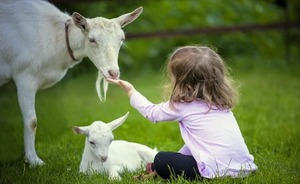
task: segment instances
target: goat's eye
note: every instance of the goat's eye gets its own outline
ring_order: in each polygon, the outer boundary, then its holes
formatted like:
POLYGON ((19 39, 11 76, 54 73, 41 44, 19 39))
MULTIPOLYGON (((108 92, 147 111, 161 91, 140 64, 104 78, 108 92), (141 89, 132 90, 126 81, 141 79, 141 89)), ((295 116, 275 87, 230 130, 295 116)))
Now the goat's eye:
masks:
POLYGON ((96 43, 96 40, 93 38, 89 38, 89 42, 92 43, 96 43))
POLYGON ((92 141, 88 142, 93 146, 95 146, 95 143, 92 141))

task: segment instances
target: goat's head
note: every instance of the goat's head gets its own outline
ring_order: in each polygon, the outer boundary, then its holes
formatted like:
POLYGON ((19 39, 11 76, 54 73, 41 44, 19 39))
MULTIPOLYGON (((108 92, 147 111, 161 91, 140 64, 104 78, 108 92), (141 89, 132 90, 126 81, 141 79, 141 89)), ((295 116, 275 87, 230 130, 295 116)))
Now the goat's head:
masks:
POLYGON ((72 14, 72 18, 76 26, 80 28, 85 40, 84 43, 85 48, 85 52, 87 56, 91 60, 98 70, 98 76, 96 84, 97 93, 101 101, 106 99, 105 98, 108 84, 105 78, 115 79, 119 78, 120 73, 118 65, 118 56, 120 48, 125 38, 122 28, 134 21, 142 12, 144 8, 140 7, 133 11, 133 12, 122 15, 116 18, 111 19, 107 19, 102 17, 98 17, 91 19, 87 19, 78 13, 76 12, 72 14), (101 94, 100 89, 100 84, 103 80, 103 95, 101 94))
POLYGON ((73 131, 78 134, 82 134, 86 136, 86 143, 85 143, 89 148, 97 159, 100 159, 101 162, 105 162, 107 160, 108 156, 109 147, 114 137, 112 131, 124 123, 127 118, 129 114, 129 112, 127 112, 127 114, 119 118, 114 120, 109 123, 105 123, 101 121, 96 121, 91 124, 92 125, 81 127, 75 126, 73 127, 73 131))

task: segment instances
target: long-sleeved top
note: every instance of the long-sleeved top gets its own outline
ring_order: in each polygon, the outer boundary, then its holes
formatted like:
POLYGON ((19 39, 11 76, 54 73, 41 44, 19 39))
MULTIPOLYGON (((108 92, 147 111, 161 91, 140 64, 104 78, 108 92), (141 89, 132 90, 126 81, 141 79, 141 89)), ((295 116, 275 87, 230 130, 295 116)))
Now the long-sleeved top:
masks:
POLYGON ((169 101, 158 104, 153 104, 145 97, 138 92, 134 92, 130 98, 130 104, 141 113, 141 114, 152 122, 173 121, 178 121, 182 137, 185 144, 179 151, 182 154, 193 156, 197 163, 198 169, 202 177, 208 178, 212 178, 228 176, 235 177, 244 177, 258 169, 254 162, 254 157, 250 154, 243 138, 237 122, 231 110, 218 110, 217 108, 209 109, 205 102, 198 100, 188 103, 173 103, 174 105, 172 109, 169 101))

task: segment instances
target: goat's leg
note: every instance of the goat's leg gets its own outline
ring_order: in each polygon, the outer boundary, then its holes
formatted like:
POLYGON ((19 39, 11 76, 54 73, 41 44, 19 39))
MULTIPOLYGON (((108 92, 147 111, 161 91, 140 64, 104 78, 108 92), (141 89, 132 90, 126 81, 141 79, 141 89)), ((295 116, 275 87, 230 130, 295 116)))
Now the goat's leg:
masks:
POLYGON ((120 181, 121 180, 121 176, 119 175, 119 171, 122 169, 118 166, 111 166, 108 171, 109 179, 112 180, 116 180, 120 181))
POLYGON ((37 125, 37 121, 35 109, 35 95, 37 91, 38 90, 33 88, 27 83, 23 81, 22 83, 17 84, 18 93, 18 97, 19 103, 23 117, 24 127, 24 137, 25 157, 26 161, 28 161, 31 166, 38 165, 42 165, 45 163, 37 156, 35 148, 35 136, 37 125))
POLYGON ((9 81, 10 79, 10 78, 1 72, 3 72, 0 68, 0 87, 9 81))
POLYGON ((0 78, 0 86, 1 86, 7 82, 9 80, 5 80, 0 78))
POLYGON ((0 57, 0 86, 1 86, 6 83, 10 81, 11 79, 12 74, 11 73, 11 67, 8 65, 3 63, 6 63, 6 60, 5 62, 1 56, 0 57))

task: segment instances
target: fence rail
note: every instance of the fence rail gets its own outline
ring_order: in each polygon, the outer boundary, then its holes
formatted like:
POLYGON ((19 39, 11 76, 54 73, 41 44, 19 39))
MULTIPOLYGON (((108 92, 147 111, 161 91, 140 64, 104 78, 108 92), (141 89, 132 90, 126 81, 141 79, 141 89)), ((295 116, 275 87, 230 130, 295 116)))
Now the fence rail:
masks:
POLYGON ((272 29, 277 29, 288 30, 292 28, 300 28, 300 21, 296 22, 292 22, 288 23, 287 22, 283 22, 264 24, 260 24, 240 25, 228 26, 220 27, 198 28, 189 29, 181 30, 158 31, 149 32, 129 33, 126 34, 127 39, 136 39, 157 38, 165 38, 177 36, 188 36, 202 34, 215 34, 224 33, 243 32, 264 31, 272 29))

